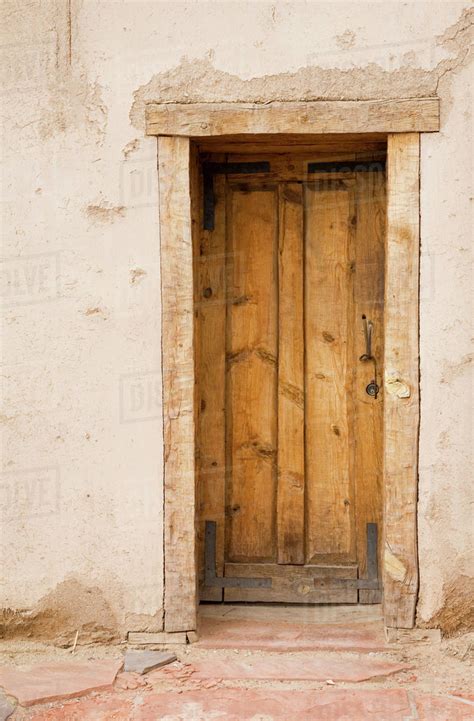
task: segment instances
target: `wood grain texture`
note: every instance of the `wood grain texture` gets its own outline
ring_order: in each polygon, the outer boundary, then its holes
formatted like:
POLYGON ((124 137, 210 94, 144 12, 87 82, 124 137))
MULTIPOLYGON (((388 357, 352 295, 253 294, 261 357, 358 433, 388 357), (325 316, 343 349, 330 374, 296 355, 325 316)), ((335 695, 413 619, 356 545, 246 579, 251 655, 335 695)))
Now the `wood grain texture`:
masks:
POLYGON ((172 135, 198 137, 236 134, 293 133, 361 133, 426 132, 439 130, 439 101, 436 97, 415 99, 392 100, 283 102, 260 105, 233 103, 161 104, 149 104, 146 108, 146 130, 148 135, 172 135))
MULTIPOLYGON (((378 538, 382 539, 383 503, 383 406, 384 284, 385 222, 386 216, 385 173, 381 172, 356 173, 356 194, 357 220, 354 250, 355 263, 354 286, 354 321, 355 336, 353 358, 355 372, 354 395, 355 410, 354 427, 355 444, 354 449, 354 466, 357 558, 361 577, 367 577, 366 523, 378 523, 378 538), (366 350, 362 315, 373 323, 372 352, 376 361, 376 381, 381 389, 377 399, 370 397, 366 392, 366 387, 375 377, 374 362, 359 360, 366 350)), ((359 590, 359 601, 366 603, 381 602, 381 591, 359 590)), ((379 569, 382 555, 382 545, 379 541, 379 569)))
POLYGON ((286 183, 279 186, 279 286, 278 381, 278 478, 277 501, 277 530, 278 562, 282 564, 303 564, 305 560, 304 553, 304 338, 303 315, 303 184, 286 183))
POLYGON ((352 464, 353 432, 353 363, 351 355, 353 328, 353 234, 355 222, 354 180, 327 180, 307 184, 305 192, 305 327, 306 349, 305 372, 306 394, 305 419, 306 456, 306 562, 323 561, 323 557, 346 561, 355 560, 353 470, 352 464))
MULTIPOLYGON (((216 176, 214 180, 215 227, 213 231, 203 230, 200 217, 196 278, 196 312, 199 331, 196 338, 196 346, 199 359, 197 413, 197 451, 196 458, 198 477, 199 555, 200 579, 204 577, 204 555, 205 521, 216 521, 216 570, 219 575, 223 575, 225 514, 225 333, 226 311, 225 262, 225 176, 216 176)), ((200 593, 201 600, 212 601, 222 601, 222 590, 217 588, 207 588, 200 593)))
POLYGON ((232 561, 273 560, 275 552, 275 517, 277 418, 276 390, 277 386, 277 231, 278 194, 276 186, 254 190, 240 187, 229 187, 227 207, 227 285, 228 289, 227 336, 226 432, 227 446, 227 494, 226 558, 232 561))
POLYGON ((207 153, 239 153, 244 155, 266 153, 272 153, 276 155, 287 154, 293 159, 304 154, 310 156, 329 155, 332 160, 332 154, 375 152, 386 152, 386 133, 360 134, 355 133, 337 134, 267 134, 261 135, 251 135, 212 136, 201 138, 197 141, 200 152, 207 153))
POLYGON ((293 566, 262 563, 264 564, 226 564, 225 571, 227 577, 259 577, 272 579, 272 587, 259 589, 239 588, 226 588, 224 594, 225 600, 229 602, 252 602, 309 603, 357 603, 357 590, 345 588, 336 589, 328 587, 334 584, 335 579, 357 579, 357 566, 353 565, 341 566, 293 566))
POLYGON ((195 490, 193 316, 193 261, 190 193, 190 140, 185 138, 159 137, 158 142, 160 230, 161 274, 164 443, 164 598, 165 632, 187 631, 196 628, 196 615, 195 490))
MULTIPOLYGON (((313 153, 299 156, 288 154, 270 154, 262 153, 255 157, 260 161, 269 162, 270 170, 266 172, 247 174, 232 174, 233 183, 239 181, 253 186, 264 183, 270 184, 281 183, 286 181, 295 183, 324 179, 322 178, 341 179, 351 177, 351 173, 347 169, 339 171, 331 169, 324 173, 320 172, 316 174, 308 171, 308 164, 314 161, 334 163, 339 162, 347 163, 355 162, 359 168, 367 167, 373 163, 384 160, 384 154, 370 153, 370 157, 358 158, 356 153, 342 153, 330 156, 313 153)), ((228 162, 239 163, 248 161, 249 157, 244 154, 227 154, 228 162)), ((222 154, 213 153, 208 156, 213 162, 216 157, 222 157, 222 154)))
POLYGON ((384 466, 385 503, 384 564, 384 607, 385 623, 387 627, 413 628, 418 588, 417 540, 416 514, 417 500, 419 408, 418 292, 419 282, 419 185, 420 181, 419 136, 416 132, 402 135, 390 135, 388 140, 387 231, 386 248, 385 323, 384 466), (390 379, 399 378, 409 393, 409 397, 399 397, 394 391, 390 379))

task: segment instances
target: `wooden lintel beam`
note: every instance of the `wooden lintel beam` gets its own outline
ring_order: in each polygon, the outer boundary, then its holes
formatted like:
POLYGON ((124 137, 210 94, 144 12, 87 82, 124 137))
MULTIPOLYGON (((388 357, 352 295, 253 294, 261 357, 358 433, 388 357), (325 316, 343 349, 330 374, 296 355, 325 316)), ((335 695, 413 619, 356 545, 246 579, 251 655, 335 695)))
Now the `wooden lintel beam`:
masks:
POLYGON ((266 104, 218 103, 189 103, 149 104, 146 108, 146 130, 148 135, 167 135, 197 137, 243 134, 283 134, 370 133, 431 132, 439 130, 439 99, 435 97, 389 100, 285 102, 278 102, 266 104))

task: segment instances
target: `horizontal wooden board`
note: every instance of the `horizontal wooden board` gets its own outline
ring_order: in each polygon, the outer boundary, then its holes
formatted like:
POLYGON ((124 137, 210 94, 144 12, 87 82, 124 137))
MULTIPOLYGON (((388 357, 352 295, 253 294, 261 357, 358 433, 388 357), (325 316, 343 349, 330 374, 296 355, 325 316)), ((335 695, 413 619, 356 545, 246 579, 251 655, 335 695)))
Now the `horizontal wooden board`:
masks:
POLYGON ((386 149, 387 139, 387 133, 311 134, 274 134, 268 133, 263 135, 243 134, 216 136, 212 136, 196 139, 195 142, 200 153, 223 153, 240 154, 271 153, 286 154, 292 159, 306 153, 327 156, 330 161, 341 154, 372 152, 381 152, 386 149))
POLYGON ((168 135, 198 137, 238 134, 283 133, 319 133, 422 132, 439 131, 439 100, 435 98, 420 98, 418 99, 354 101, 322 101, 266 104, 212 103, 185 104, 181 103, 161 104, 151 104, 146 107, 146 126, 148 135, 168 135))
POLYGON ((295 566, 272 564, 237 564, 227 563, 225 567, 225 577, 256 578, 272 578, 272 588, 226 588, 224 592, 225 602, 259 602, 308 603, 318 604, 329 603, 357 603, 358 597, 357 590, 344 588, 334 589, 325 586, 330 583, 330 579, 357 579, 357 565, 335 566, 312 565, 306 566, 295 566), (318 586, 315 585, 315 579, 319 579, 318 586))
MULTIPOLYGON (((377 152, 357 153, 319 154, 315 151, 302 153, 296 156, 292 154, 263 152, 257 156, 259 162, 268 162, 268 170, 256 173, 234 172, 226 174, 227 183, 232 184, 239 180, 254 184, 285 182, 303 182, 312 181, 324 178, 342 178, 354 175, 354 171, 384 170, 386 159, 385 151, 377 152), (318 172, 310 172, 310 165, 329 162, 331 164, 324 169, 318 168, 318 172)), ((227 163, 242 163, 249 159, 247 155, 240 153, 230 153, 226 155, 227 163)), ((216 158, 222 155, 213 153, 206 156, 208 162, 215 162, 216 158)), ((214 175, 214 182, 222 175, 218 173, 214 175)))

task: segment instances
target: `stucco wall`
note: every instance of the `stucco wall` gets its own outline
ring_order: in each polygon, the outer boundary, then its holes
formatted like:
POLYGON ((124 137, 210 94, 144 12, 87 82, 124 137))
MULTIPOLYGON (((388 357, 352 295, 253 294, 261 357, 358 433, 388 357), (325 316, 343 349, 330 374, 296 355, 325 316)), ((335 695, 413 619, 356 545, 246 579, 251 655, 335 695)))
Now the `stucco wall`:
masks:
POLYGON ((468 2, 362 3, 168 2, 33 0, 29 3, 3 1, 2 67, 4 75, 4 128, 2 312, 2 521, 1 540, 4 583, 0 605, 11 629, 26 624, 18 611, 34 609, 27 622, 39 632, 83 628, 83 637, 111 637, 125 629, 156 630, 161 628, 162 588, 162 438, 160 376, 159 248, 155 140, 144 136, 144 102, 151 100, 190 101, 441 96, 442 131, 422 138, 422 216, 420 508, 420 622, 428 622, 443 606, 449 589, 469 574, 468 549, 472 539, 472 504, 469 460, 471 425, 468 397, 470 296, 469 155, 470 116, 468 55, 469 29, 468 2))

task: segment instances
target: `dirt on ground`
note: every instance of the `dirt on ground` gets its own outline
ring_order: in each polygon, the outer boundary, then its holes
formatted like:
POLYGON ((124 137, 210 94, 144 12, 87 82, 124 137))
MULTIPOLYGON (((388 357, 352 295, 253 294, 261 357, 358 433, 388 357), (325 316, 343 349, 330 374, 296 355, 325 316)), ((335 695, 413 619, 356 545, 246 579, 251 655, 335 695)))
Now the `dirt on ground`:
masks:
MULTIPOLYGON (((439 631, 419 629, 398 632, 397 639, 385 644, 379 609, 375 607, 305 611, 304 609, 215 606, 203 610, 201 642, 214 643, 212 635, 217 627, 237 629, 235 646, 209 647, 197 644, 167 646, 179 659, 169 666, 143 675, 119 673, 113 690, 94 692, 79 700, 67 699, 38 704, 29 708, 17 707, 10 721, 38 721, 106 719, 147 719, 156 718, 153 704, 162 703, 159 699, 176 699, 177 705, 211 703, 213 694, 217 700, 212 712, 222 704, 234 705, 236 693, 251 707, 262 698, 286 697, 287 702, 313 691, 321 692, 310 698, 340 698, 340 694, 360 699, 370 705, 374 698, 393 698, 395 706, 404 697, 417 710, 420 703, 422 715, 412 717, 432 720, 423 709, 423 703, 433 703, 429 708, 435 721, 456 721, 474 718, 474 698, 472 690, 474 655, 474 632, 442 639, 439 631), (341 667, 346 675, 338 678, 355 678, 360 670, 375 665, 390 667, 388 672, 368 676, 366 680, 335 680, 317 675, 306 680, 296 680, 292 674, 262 679, 240 677, 222 678, 229 666, 260 668, 277 667, 281 659, 281 668, 309 669, 316 661, 321 669, 341 667), (357 650, 319 648, 305 651, 271 650, 272 638, 282 638, 293 628, 302 629, 302 638, 323 637, 328 632, 345 642, 348 634, 356 638, 380 639, 372 648, 357 650), (259 632, 265 626, 271 642, 259 649, 259 632), (246 644, 247 628, 252 651, 246 644), (234 700, 221 700, 226 694, 234 700), (140 713, 130 709, 141 708, 140 713)), ((122 659, 128 648, 140 648, 124 642, 113 645, 97 644, 63 648, 36 641, 12 640, 0 641, 0 666, 27 667, 47 664, 122 659)), ((384 716, 384 721, 399 720, 401 711, 384 716)), ((365 718, 365 705, 353 718, 365 718)), ((228 713, 222 713, 223 719, 241 718, 228 713)), ((189 718, 176 712, 175 719, 189 718)), ((146 649, 164 648, 147 644, 146 649)), ((205 714, 198 718, 214 718, 205 714)), ((277 714, 268 718, 283 718, 277 714)))

